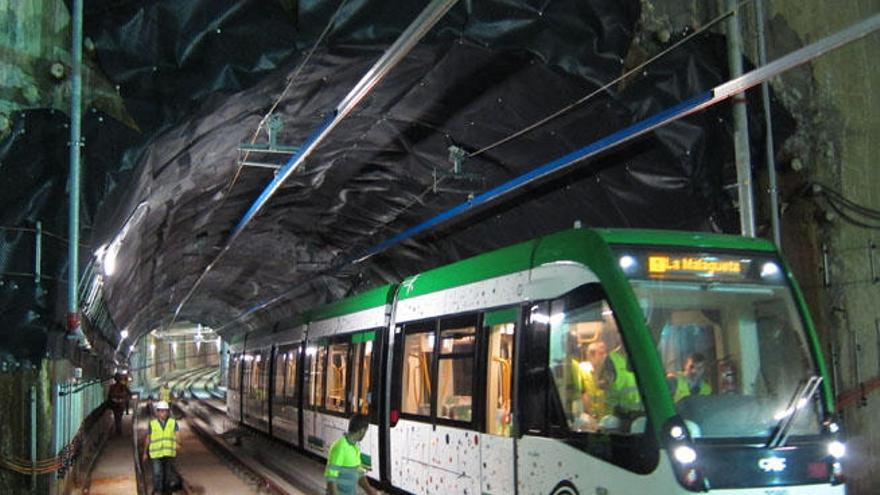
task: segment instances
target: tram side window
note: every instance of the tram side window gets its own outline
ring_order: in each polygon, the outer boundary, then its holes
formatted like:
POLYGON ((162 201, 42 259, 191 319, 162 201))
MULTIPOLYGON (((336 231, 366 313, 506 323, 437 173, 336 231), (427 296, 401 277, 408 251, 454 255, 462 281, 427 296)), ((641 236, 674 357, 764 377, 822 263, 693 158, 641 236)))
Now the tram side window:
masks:
POLYGON ((264 382, 263 378, 266 373, 267 364, 263 362, 263 356, 261 352, 255 354, 252 363, 252 367, 249 379, 249 396, 256 399, 260 399, 262 387, 261 386, 264 382))
POLYGON ((227 389, 234 391, 238 391, 240 383, 241 375, 241 369, 242 363, 240 354, 235 354, 232 359, 231 373, 228 374, 228 378, 227 389))
POLYGON ((292 405, 294 402, 294 394, 296 382, 296 372, 298 352, 298 347, 284 347, 276 351, 274 393, 275 403, 282 405, 292 405))
POLYGON ((276 403, 282 403, 284 394, 284 385, 286 362, 286 352, 282 349, 276 350, 274 372, 274 380, 273 395, 276 403))
POLYGON ((549 364, 570 431, 574 432, 641 433, 644 428, 644 413, 635 377, 629 366, 629 357, 624 346, 612 311, 598 286, 587 286, 551 303, 549 315, 542 315, 550 324, 549 364))
POLYGON ((287 350, 286 355, 285 384, 283 396, 285 405, 295 405, 296 397, 297 375, 300 352, 300 348, 298 345, 287 350))
POLYGON ((327 352, 327 345, 320 345, 322 346, 309 348, 307 352, 310 354, 309 373, 310 377, 309 382, 309 405, 315 407, 320 407, 323 405, 324 391, 324 374, 327 352))
POLYGON ((431 364, 433 359, 435 331, 422 331, 418 333, 408 333, 404 336, 402 372, 401 407, 402 413, 424 416, 430 416, 431 412, 432 385, 431 380, 431 364))
POLYGON ((328 348, 328 354, 326 376, 326 399, 325 406, 329 411, 340 412, 346 412, 346 385, 348 366, 348 342, 331 344, 328 348))
POLYGON ((486 412, 486 422, 487 432, 494 435, 510 436, 511 418, 511 399, 514 335, 517 311, 513 309, 487 315, 484 321, 484 327, 488 335, 488 344, 486 412))
POLYGON ((251 377, 253 361, 253 355, 245 353, 242 356, 242 394, 246 396, 246 395, 250 393, 251 387, 251 377))
POLYGON ((373 349, 375 332, 368 332, 353 336, 352 369, 352 385, 351 389, 352 407, 353 411, 357 413, 368 415, 370 414, 372 397, 371 390, 371 378, 373 349))
POLYGON ((472 421, 476 327, 471 317, 468 321, 452 321, 441 325, 437 383, 438 392, 437 411, 437 417, 450 420, 470 423, 472 421))

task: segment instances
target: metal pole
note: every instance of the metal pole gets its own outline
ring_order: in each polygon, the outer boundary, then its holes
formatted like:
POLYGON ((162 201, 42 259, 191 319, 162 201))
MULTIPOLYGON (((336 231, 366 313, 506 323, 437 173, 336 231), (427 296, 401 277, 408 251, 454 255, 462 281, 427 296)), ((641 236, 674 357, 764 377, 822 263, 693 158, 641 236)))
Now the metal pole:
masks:
POLYGON ((35 258, 34 263, 35 267, 34 271, 35 297, 39 298, 41 294, 41 268, 42 246, 42 225, 41 221, 36 221, 35 230, 35 258))
MULTIPOLYGON (((780 250, 782 246, 781 237, 781 221, 779 213, 779 205, 773 136, 772 121, 769 92, 769 85, 766 81, 761 84, 762 101, 764 110, 765 136, 766 142, 765 149, 768 174, 771 222, 773 241, 780 250)), ((756 26, 758 37, 758 63, 762 66, 767 63, 765 23, 765 4, 763 0, 757 0, 755 5, 756 19, 756 26)))
POLYGON ((77 293, 78 286, 79 225, 80 171, 81 121, 81 92, 83 0, 73 0, 72 23, 72 63, 70 129, 70 144, 69 209, 69 237, 68 252, 69 262, 68 285, 68 330, 73 331, 79 329, 79 309, 77 293))
MULTIPOLYGON (((35 385, 30 385, 30 459, 32 468, 36 470, 37 460, 37 394, 35 385)), ((35 491, 36 485, 36 473, 34 472, 31 477, 31 486, 32 492, 35 491)))
MULTIPOLYGON (((749 135, 745 92, 732 97, 734 128, 734 146, 736 165, 741 227, 741 235, 748 237, 755 237, 755 226, 752 184, 751 163, 748 139, 749 135)), ((741 11, 737 9, 737 0, 725 0, 725 7, 729 10, 736 10, 735 14, 727 18, 727 42, 728 60, 731 79, 736 79, 743 75, 742 50, 739 15, 741 11)))
POLYGON ((433 0, 407 28, 343 99, 328 118, 311 135, 299 149, 299 153, 290 158, 286 164, 279 170, 274 178, 264 189, 235 227, 215 258, 210 262, 178 305, 175 311, 169 327, 174 323, 185 305, 207 274, 229 249, 243 230, 267 203, 272 196, 326 138, 354 109, 363 99, 412 49, 419 41, 445 14, 458 0, 433 0))
MULTIPOLYGON (((551 161, 474 197, 392 237, 374 246, 341 261, 321 273, 326 273, 350 263, 359 263, 366 259, 437 225, 442 224, 476 208, 495 203, 506 197, 512 192, 550 175, 563 172, 599 153, 613 149, 659 127, 709 107, 760 84, 768 79, 854 41, 880 30, 880 13, 823 39, 781 57, 740 77, 718 85, 706 94, 696 96, 609 135, 575 151, 551 161)), ((247 309, 215 330, 220 332, 247 317, 279 302, 300 285, 293 285, 283 292, 247 309)), ((823 244, 823 260, 826 286, 830 284, 828 250, 823 244)))

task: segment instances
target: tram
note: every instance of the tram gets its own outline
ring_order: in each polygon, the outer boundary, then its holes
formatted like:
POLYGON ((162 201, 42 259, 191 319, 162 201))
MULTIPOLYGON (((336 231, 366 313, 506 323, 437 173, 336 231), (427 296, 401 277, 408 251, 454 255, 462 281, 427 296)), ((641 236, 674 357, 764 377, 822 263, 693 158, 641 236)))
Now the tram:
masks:
POLYGON ((845 448, 835 416, 832 390, 815 331, 799 289, 771 242, 712 234, 638 230, 572 229, 460 261, 311 311, 284 330, 245 337, 234 343, 227 397, 229 414, 236 420, 321 457, 343 432, 352 413, 367 413, 372 423, 361 445, 368 477, 387 490, 412 493, 510 494, 670 494, 696 492, 752 494, 844 494, 842 463, 845 448))

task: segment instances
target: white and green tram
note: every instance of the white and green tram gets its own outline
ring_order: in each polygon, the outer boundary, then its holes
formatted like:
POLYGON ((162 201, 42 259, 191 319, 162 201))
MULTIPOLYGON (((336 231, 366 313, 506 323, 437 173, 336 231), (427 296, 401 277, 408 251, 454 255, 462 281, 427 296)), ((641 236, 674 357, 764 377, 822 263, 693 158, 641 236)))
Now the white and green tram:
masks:
POLYGON ((388 490, 414 493, 509 494, 669 494, 693 492, 793 495, 844 492, 841 462, 845 450, 834 415, 833 396, 817 337, 801 295, 774 247, 766 241, 719 235, 652 231, 572 229, 471 258, 311 311, 289 329, 236 344, 228 395, 230 416, 321 457, 355 412, 369 415, 372 424, 361 446, 369 477, 388 490))

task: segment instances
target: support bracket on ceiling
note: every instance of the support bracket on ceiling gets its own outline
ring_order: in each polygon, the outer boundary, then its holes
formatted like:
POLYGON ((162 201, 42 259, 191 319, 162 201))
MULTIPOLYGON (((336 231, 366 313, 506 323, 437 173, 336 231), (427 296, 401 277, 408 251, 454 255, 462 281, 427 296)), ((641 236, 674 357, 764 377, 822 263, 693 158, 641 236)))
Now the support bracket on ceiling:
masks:
POLYGON ((280 145, 276 142, 279 131, 283 128, 283 122, 281 118, 278 114, 272 114, 269 118, 266 125, 268 137, 268 143, 243 143, 238 146, 238 165, 260 168, 268 168, 278 171, 285 163, 277 163, 258 161, 260 160, 252 161, 247 159, 250 155, 255 153, 261 155, 280 155, 286 157, 295 155, 299 150, 300 146, 280 145))
POLYGON ((453 166, 451 170, 434 167, 432 174, 433 184, 432 189, 433 193, 444 192, 458 193, 472 195, 484 187, 484 176, 481 174, 463 171, 463 163, 468 154, 465 150, 455 145, 451 145, 448 149, 449 153, 448 157, 453 166), (441 184, 448 184, 453 181, 452 187, 448 186, 442 186, 441 184), (457 184, 460 187, 453 187, 457 184), (468 188, 469 185, 474 187, 468 188))

